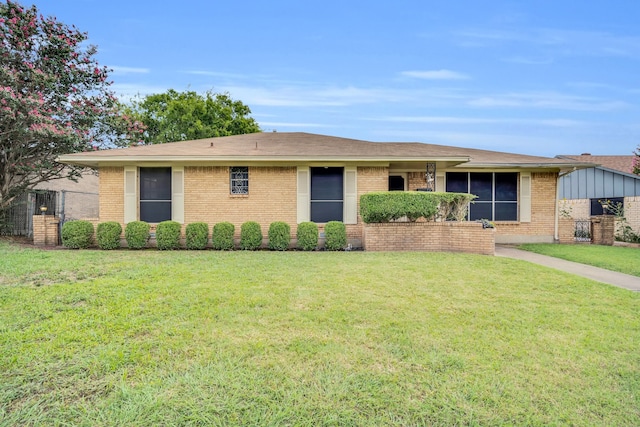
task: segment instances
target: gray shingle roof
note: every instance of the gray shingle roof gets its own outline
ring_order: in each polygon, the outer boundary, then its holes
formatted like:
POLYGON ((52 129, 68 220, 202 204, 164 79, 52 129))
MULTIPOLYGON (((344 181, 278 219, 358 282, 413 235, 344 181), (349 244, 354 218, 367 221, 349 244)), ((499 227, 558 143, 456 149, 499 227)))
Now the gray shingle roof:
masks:
POLYGON ((62 155, 58 160, 64 163, 78 164, 95 167, 99 164, 104 165, 111 163, 132 163, 150 161, 214 162, 231 161, 274 162, 319 161, 348 161, 369 162, 373 161, 406 162, 445 161, 453 165, 462 163, 464 167, 528 167, 549 167, 553 168, 580 167, 581 162, 565 159, 541 157, 501 152, 413 142, 373 142, 307 133, 264 132, 260 133, 211 138, 170 143, 62 155))

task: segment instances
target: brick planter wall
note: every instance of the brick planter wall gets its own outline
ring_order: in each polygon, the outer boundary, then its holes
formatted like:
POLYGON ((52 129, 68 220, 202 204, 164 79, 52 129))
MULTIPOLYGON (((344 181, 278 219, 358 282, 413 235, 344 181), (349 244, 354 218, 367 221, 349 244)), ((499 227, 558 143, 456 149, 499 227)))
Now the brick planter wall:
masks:
POLYGON ((595 216, 591 218, 592 228, 592 244, 605 245, 612 246, 614 242, 615 224, 615 217, 612 215, 605 215, 601 216, 595 216))
POLYGON ((394 223, 386 223, 364 224, 363 231, 363 248, 368 251, 402 251, 463 252, 490 255, 495 255, 495 229, 484 229, 481 223, 471 222, 398 222, 394 223))

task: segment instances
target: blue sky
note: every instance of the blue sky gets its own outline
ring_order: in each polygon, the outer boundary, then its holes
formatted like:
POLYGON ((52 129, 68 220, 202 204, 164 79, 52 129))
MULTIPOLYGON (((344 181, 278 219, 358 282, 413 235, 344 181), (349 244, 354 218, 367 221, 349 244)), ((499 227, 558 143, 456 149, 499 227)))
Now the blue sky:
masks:
POLYGON ((640 142, 640 2, 629 0, 458 1, 454 2, 418 0, 374 1, 347 0, 299 1, 200 1, 164 2, 141 0, 38 0, 38 10, 89 33, 90 42, 98 46, 98 62, 112 68, 113 89, 125 100, 136 94, 162 93, 168 89, 225 92, 247 104, 264 131, 300 131, 375 141, 422 142, 548 156, 560 154, 631 154, 640 142))

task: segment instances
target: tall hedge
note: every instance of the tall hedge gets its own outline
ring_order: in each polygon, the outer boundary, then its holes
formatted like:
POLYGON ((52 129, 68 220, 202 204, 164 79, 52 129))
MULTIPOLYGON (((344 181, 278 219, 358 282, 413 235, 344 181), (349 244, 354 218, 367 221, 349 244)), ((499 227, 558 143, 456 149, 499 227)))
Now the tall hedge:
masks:
POLYGON ((415 221, 420 218, 433 221, 436 217, 446 220, 464 220, 469 202, 474 199, 475 195, 463 193, 419 192, 375 192, 365 194, 360 197, 360 213, 364 223, 381 223, 399 219, 405 217, 410 221, 415 221))
POLYGON ((234 238, 235 226, 228 222, 221 222, 214 225, 212 232, 212 245, 214 249, 219 250, 230 250, 234 249, 234 238))
POLYGON ((181 224, 175 221, 168 220, 159 223, 156 228, 156 243, 158 250, 174 250, 180 247, 181 224))
POLYGON ((74 220, 63 223, 61 234, 62 243, 66 248, 75 249, 84 249, 89 247, 93 242, 94 228, 92 222, 81 220, 74 220))
POLYGON ((187 249, 196 250, 201 250, 206 248, 208 241, 208 224, 203 222, 197 222, 188 224, 185 229, 185 244, 187 249))
POLYGON ((273 250, 284 251, 288 249, 291 240, 290 227, 287 223, 279 221, 271 223, 268 232, 268 245, 269 249, 273 250))
POLYGON ((317 247, 319 235, 318 230, 318 226, 313 222, 303 222, 298 224, 296 236, 297 238, 297 247, 303 250, 308 251, 313 250, 317 247))
POLYGON ((142 221, 135 221, 128 223, 125 227, 125 238, 127 243, 127 247, 134 250, 141 249, 146 247, 150 237, 150 227, 149 223, 142 221))
POLYGON ((244 250, 257 250, 262 244, 263 236, 260 224, 254 221, 248 221, 243 223, 241 227, 240 242, 240 248, 244 250))
POLYGON ((115 221, 98 223, 96 233, 97 243, 99 248, 105 250, 111 250, 120 248, 121 242, 122 227, 120 223, 115 221))
POLYGON ((325 249, 332 251, 340 250, 344 249, 347 245, 347 241, 346 228, 345 224, 339 221, 329 221, 325 226, 325 249))

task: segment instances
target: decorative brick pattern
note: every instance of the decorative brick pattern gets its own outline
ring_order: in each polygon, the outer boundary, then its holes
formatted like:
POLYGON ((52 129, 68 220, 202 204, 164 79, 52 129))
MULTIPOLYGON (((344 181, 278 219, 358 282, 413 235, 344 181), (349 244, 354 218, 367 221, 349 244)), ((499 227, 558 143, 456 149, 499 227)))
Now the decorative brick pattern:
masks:
POLYGON ((484 229, 480 223, 470 222, 408 222, 404 223, 390 223, 364 224, 364 248, 368 251, 435 251, 462 252, 489 255, 495 255, 495 229, 484 229))

